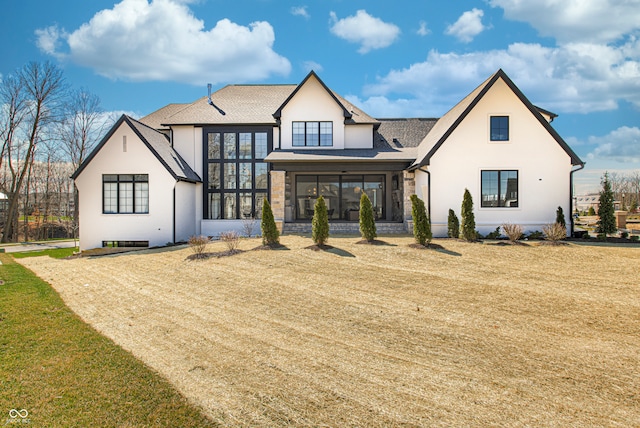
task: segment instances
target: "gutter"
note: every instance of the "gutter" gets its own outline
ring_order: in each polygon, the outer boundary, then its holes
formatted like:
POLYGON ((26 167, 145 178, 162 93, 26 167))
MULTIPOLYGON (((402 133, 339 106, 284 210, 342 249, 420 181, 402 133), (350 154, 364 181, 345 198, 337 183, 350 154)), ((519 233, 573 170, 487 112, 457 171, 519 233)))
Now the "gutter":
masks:
POLYGON ((570 193, 569 191, 570 199, 570 205, 569 203, 570 211, 570 216, 571 220, 570 227, 570 237, 574 237, 574 222, 573 203, 574 199, 573 190, 573 174, 578 171, 582 170, 585 166, 583 162, 577 169, 573 170, 571 170, 570 175, 570 193))

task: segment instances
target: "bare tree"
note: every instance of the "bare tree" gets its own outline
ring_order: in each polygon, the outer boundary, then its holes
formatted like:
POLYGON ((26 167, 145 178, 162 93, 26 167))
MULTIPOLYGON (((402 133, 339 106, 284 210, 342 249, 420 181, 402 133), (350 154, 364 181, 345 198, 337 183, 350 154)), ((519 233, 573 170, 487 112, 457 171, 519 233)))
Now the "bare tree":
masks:
MULTIPOLYGON (((61 148, 71 163, 74 171, 82 164, 103 133, 106 127, 110 125, 109 120, 105 120, 98 96, 83 89, 73 91, 65 106, 65 116, 58 129, 61 148)), ((78 192, 74 185, 74 204, 73 223, 74 235, 77 228, 79 215, 78 192)))
POLYGON ((2 155, 8 166, 8 176, 4 188, 8 201, 4 231, 1 242, 9 242, 17 239, 18 211, 21 193, 27 176, 30 171, 38 145, 47 138, 47 128, 58 119, 59 107, 64 91, 64 80, 61 70, 49 62, 43 63, 32 62, 17 70, 14 76, 2 81, 2 102, 12 101, 16 107, 9 103, 10 112, 2 125, 3 145, 2 155), (7 81, 11 82, 8 86, 7 81))

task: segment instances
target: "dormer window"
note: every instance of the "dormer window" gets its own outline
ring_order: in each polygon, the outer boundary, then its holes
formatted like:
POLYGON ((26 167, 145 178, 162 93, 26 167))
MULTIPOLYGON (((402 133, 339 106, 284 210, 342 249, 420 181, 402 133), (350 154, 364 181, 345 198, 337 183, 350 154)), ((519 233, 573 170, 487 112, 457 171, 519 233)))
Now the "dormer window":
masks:
POLYGON ((490 141, 509 141, 509 116, 490 116, 490 141))
POLYGON ((329 147, 333 146, 333 122, 320 122, 315 121, 311 122, 292 122, 292 145, 295 147, 329 147))

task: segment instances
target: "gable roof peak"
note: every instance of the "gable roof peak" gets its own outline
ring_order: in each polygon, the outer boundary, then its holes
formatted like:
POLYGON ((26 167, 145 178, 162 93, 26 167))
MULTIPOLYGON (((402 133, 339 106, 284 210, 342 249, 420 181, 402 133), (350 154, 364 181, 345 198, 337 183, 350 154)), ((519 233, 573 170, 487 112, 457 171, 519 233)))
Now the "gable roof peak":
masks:
POLYGON ((542 115, 540 109, 533 105, 503 70, 499 68, 496 72, 476 88, 438 120, 432 131, 423 140, 418 149, 418 157, 411 168, 415 169, 429 164, 431 158, 440 147, 493 86, 498 79, 502 79, 509 88, 553 138, 564 150, 570 158, 572 165, 583 165, 584 163, 569 146, 542 115))
POLYGON ((352 119, 352 114, 338 98, 335 94, 322 80, 315 72, 314 70, 311 70, 299 85, 295 89, 277 110, 273 114, 274 119, 279 119, 282 115, 282 111, 287 104, 293 99, 299 90, 313 77, 319 82, 324 89, 333 99, 339 107, 343 110, 343 114, 346 119, 352 119))

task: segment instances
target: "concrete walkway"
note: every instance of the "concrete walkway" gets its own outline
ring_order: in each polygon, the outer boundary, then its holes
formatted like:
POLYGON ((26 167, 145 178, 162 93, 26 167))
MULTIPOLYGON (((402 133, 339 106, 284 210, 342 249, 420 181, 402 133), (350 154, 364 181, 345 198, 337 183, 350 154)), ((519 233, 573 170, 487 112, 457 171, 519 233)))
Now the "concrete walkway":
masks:
POLYGON ((32 242, 16 243, 0 244, 0 251, 3 251, 7 253, 31 251, 38 251, 61 248, 72 248, 76 246, 77 240, 61 240, 57 241, 48 241, 32 242))

